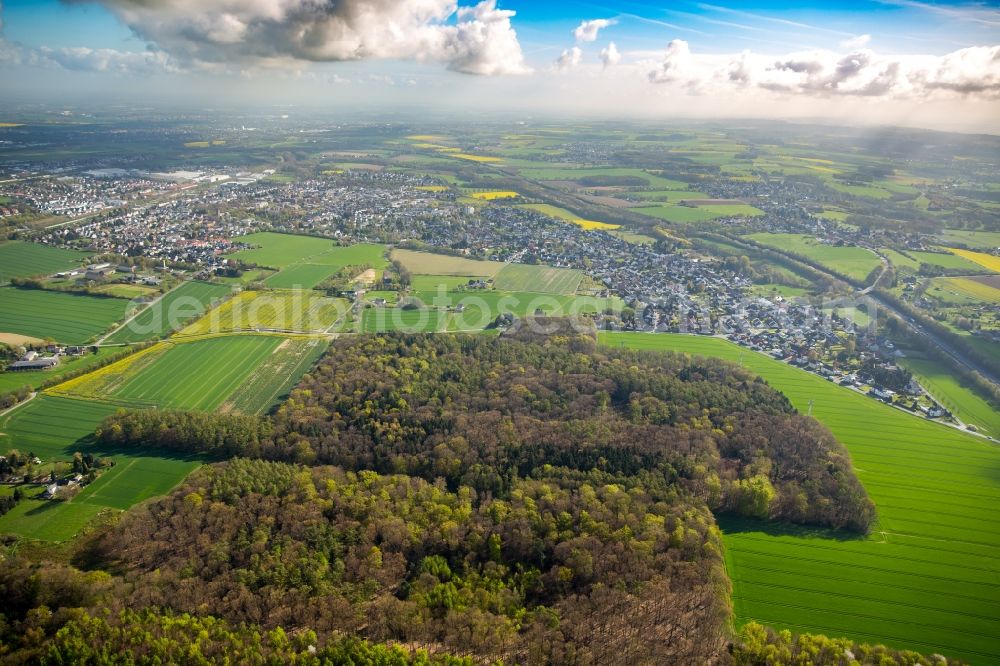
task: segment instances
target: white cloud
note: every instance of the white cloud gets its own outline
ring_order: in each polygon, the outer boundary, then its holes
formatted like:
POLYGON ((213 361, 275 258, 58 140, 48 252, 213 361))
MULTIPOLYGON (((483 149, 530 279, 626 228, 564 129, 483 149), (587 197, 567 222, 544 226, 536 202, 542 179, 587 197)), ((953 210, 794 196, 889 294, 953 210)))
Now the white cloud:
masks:
POLYGON ((511 20, 515 12, 496 8, 496 0, 484 0, 473 6, 459 6, 452 0, 342 0, 331 2, 307 0, 89 0, 105 5, 140 36, 183 61, 251 65, 277 65, 305 61, 339 61, 381 58, 443 63, 454 71, 482 75, 518 74, 529 72, 511 20))
POLYGON ((613 19, 596 19, 583 21, 573 32, 574 37, 578 43, 593 42, 597 39, 600 30, 616 24, 618 22, 613 19))
POLYGON ((599 52, 599 57, 604 66, 605 67, 617 65, 621 61, 622 55, 618 50, 614 42, 610 42, 607 47, 606 47, 599 52))
POLYGON ((860 49, 865 47, 871 42, 871 35, 867 34, 862 34, 840 42, 840 47, 847 49, 860 49))
POLYGON ((684 40, 676 39, 669 43, 660 63, 648 73, 649 81, 656 83, 664 83, 675 82, 687 78, 694 81, 691 77, 694 73, 692 69, 691 55, 688 43, 684 40))
POLYGON ((564 50, 556 61, 556 68, 563 70, 569 69, 578 66, 582 60, 583 52, 579 47, 574 46, 572 48, 564 50))
POLYGON ((645 76, 653 83, 681 87, 692 93, 734 94, 737 89, 765 91, 785 96, 816 97, 877 97, 889 100, 918 100, 960 95, 999 99, 1000 95, 1000 46, 965 48, 943 56, 901 55, 882 55, 864 47, 844 53, 822 50, 799 52, 777 57, 745 52, 738 54, 692 54, 687 42, 674 39, 656 61, 645 63, 645 76))
POLYGON ((68 70, 76 71, 105 72, 126 75, 144 76, 159 73, 177 72, 181 69, 167 54, 161 51, 130 52, 113 49, 96 49, 85 47, 75 47, 54 49, 43 47, 34 52, 39 64, 54 64, 68 70))

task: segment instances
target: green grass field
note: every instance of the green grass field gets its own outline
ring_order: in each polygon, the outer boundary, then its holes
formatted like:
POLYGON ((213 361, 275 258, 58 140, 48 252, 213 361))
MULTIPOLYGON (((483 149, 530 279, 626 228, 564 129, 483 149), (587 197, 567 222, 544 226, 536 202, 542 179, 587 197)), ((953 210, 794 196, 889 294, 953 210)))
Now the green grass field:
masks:
POLYGON ((912 372, 924 388, 947 409, 967 424, 975 426, 979 431, 1000 439, 1000 413, 976 393, 962 385, 944 365, 934 360, 911 356, 901 360, 901 364, 912 372))
POLYGON ((956 255, 946 252, 940 253, 916 251, 911 251, 908 253, 921 263, 926 263, 948 269, 955 269, 969 272, 970 273, 985 273, 986 269, 978 264, 956 255))
MULTIPOLYGON (((108 451, 94 442, 93 433, 101 420, 115 411, 117 407, 96 402, 49 396, 40 396, 0 418, 0 451, 5 452, 15 448, 23 453, 32 452, 44 461, 68 461, 76 451, 112 458, 116 464, 70 501, 25 500, 0 519, 0 533, 9 533, 49 541, 64 541, 76 535, 82 527, 99 513, 107 509, 122 510, 151 497, 166 494, 201 463, 197 460, 151 450, 108 451)), ((41 488, 35 488, 28 493, 40 492, 41 488)))
POLYGON ((374 244, 357 244, 346 247, 336 247, 321 254, 308 257, 301 262, 289 265, 279 272, 266 279, 265 283, 272 288, 289 289, 295 288, 310 289, 346 266, 369 265, 377 270, 385 268, 388 264, 385 254, 386 246, 374 244))
POLYGON ((900 269, 908 270, 912 272, 919 270, 920 265, 920 261, 906 256, 895 250, 884 248, 881 250, 895 268, 900 269))
POLYGON ((635 212, 650 217, 675 223, 683 224, 707 221, 719 217, 710 211, 703 208, 691 207, 672 204, 645 207, 630 209, 635 212))
POLYGON ((338 269, 327 265, 306 263, 300 263, 288 267, 268 277, 265 282, 269 287, 291 289, 295 288, 304 289, 310 289, 337 272, 338 269))
POLYGON ((104 342, 111 344, 118 343, 132 343, 162 338, 203 314, 214 301, 225 297, 231 292, 228 286, 192 281, 183 284, 171 291, 124 326, 111 334, 104 342))
POLYGON ((963 304, 985 304, 1000 305, 1000 290, 994 287, 971 278, 954 278, 933 278, 925 294, 941 299, 946 303, 963 304))
POLYGON ((329 345, 328 340, 295 338, 282 340, 278 346, 257 365, 220 406, 220 410, 227 412, 234 411, 247 414, 257 414, 266 412, 275 406, 296 385, 303 375, 310 370, 329 345))
POLYGON ((226 301, 183 329, 177 334, 179 338, 234 331, 248 331, 254 329, 276 329, 281 331, 310 332, 322 332, 332 327, 351 308, 345 299, 326 297, 315 291, 295 290, 275 291, 245 291, 226 301))
POLYGON ((577 270, 561 268, 556 268, 540 265, 508 264, 494 277, 494 286, 497 290, 504 291, 523 292, 527 291, 556 294, 574 294, 583 278, 583 273, 577 270))
POLYGON ((81 266, 90 253, 51 247, 35 243, 20 241, 0 242, 0 284, 8 283, 11 278, 50 274, 81 266))
POLYGON ((733 583, 733 605, 738 622, 754 620, 780 628, 829 634, 950 656, 981 664, 1000 663, 1000 578, 996 564, 1000 555, 1000 525, 995 508, 1000 498, 1000 449, 994 444, 900 411, 805 372, 719 339, 676 335, 606 333, 600 339, 608 345, 650 349, 668 349, 741 361, 788 397, 803 413, 814 400, 812 411, 849 449, 858 474, 878 508, 879 521, 869 538, 851 538, 819 530, 723 520, 728 571, 733 583))
POLYGON ((124 317, 130 302, 123 299, 82 295, 31 289, 20 289, 12 287, 0 287, 0 332, 18 333, 39 338, 52 338, 59 342, 70 344, 84 344, 124 317))
POLYGON ((108 356, 121 352, 121 349, 101 347, 96 354, 88 352, 80 357, 64 357, 60 365, 51 370, 12 372, 6 372, 0 373, 0 394, 11 392, 23 387, 37 388, 47 381, 58 379, 74 372, 86 369, 95 365, 108 356))
POLYGON ((333 240, 305 236, 267 232, 262 232, 232 239, 231 240, 261 247, 241 251, 231 255, 236 259, 280 269, 330 251, 337 246, 333 240))
POLYGON ((939 236, 942 240, 943 245, 961 244, 977 250, 985 250, 1000 247, 1000 232, 976 231, 971 231, 952 229, 945 229, 939 236))
POLYGON ((864 280, 881 262, 875 254, 864 248, 849 246, 840 247, 820 243, 812 237, 800 234, 754 233, 747 237, 765 245, 804 256, 829 269, 859 280, 864 280))
POLYGON ((664 178, 636 168, 607 167, 603 168, 568 168, 548 166, 541 162, 531 163, 527 168, 518 168, 520 175, 531 180, 547 180, 578 181, 583 178, 597 176, 607 176, 618 177, 622 176, 640 178, 646 181, 646 186, 662 190, 682 190, 688 187, 687 183, 664 178))
MULTIPOLYGON (((173 345, 139 372, 127 376, 109 396, 117 401, 153 406, 166 409, 189 409, 212 411, 220 406, 252 376, 285 340, 274 336, 225 336, 173 345)), ((275 383, 285 377, 265 377, 265 384, 275 383)))

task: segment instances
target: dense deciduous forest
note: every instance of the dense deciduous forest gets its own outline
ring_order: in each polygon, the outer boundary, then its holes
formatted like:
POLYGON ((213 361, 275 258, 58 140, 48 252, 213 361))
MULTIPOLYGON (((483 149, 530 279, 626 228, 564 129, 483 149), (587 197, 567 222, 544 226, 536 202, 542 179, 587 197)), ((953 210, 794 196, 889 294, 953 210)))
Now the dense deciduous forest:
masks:
POLYGON ((751 373, 726 362, 677 355, 589 349, 570 344, 544 345, 471 336, 389 336, 356 338, 337 342, 271 419, 153 411, 120 412, 102 425, 100 439, 111 445, 137 444, 313 464, 335 464, 347 469, 409 474, 429 480, 443 479, 451 491, 464 486, 495 497, 508 493, 516 479, 529 477, 545 466, 626 476, 654 471, 715 509, 751 516, 867 531, 875 511, 852 471, 846 450, 816 420, 795 414, 786 398, 751 373))
POLYGON ((75 544, 70 565, 12 560, 0 567, 0 588, 8 612, 0 625, 5 662, 98 660, 125 645, 134 663, 163 663, 179 655, 247 654, 250 662, 419 664, 504 663, 599 664, 759 662, 760 642, 780 643, 778 634, 733 647, 721 538, 712 510, 865 532, 875 514, 842 446, 816 420, 796 414, 786 399, 755 376, 732 364, 678 355, 599 350, 587 338, 552 337, 543 343, 477 336, 398 335, 341 338, 275 413, 267 417, 147 410, 117 412, 100 426, 97 437, 108 446, 157 446, 215 458, 168 497, 138 506, 75 544))

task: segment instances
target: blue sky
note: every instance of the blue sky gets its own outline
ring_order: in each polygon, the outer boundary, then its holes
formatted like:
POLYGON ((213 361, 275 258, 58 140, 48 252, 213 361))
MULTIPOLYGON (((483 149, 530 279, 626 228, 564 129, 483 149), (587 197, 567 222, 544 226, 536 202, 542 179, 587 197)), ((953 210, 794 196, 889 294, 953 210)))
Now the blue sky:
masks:
MULTIPOLYGON (((499 4, 518 13, 513 23, 527 52, 542 53, 562 47, 581 20, 595 18, 617 18, 618 24, 606 30, 607 36, 630 49, 643 50, 661 47, 665 41, 680 37, 701 50, 726 49, 731 50, 815 46, 832 48, 849 35, 871 34, 884 50, 908 52, 919 46, 923 52, 944 53, 963 46, 996 44, 1000 27, 971 20, 977 10, 988 10, 989 4, 952 2, 918 3, 872 2, 865 0, 825 3, 739 1, 735 2, 539 2, 535 0, 510 0, 499 4), (955 11, 954 16, 943 15, 942 10, 955 11)), ((142 49, 145 43, 101 4, 60 2, 56 0, 7 0, 2 4, 7 38, 32 46, 142 49)))
POLYGON ((961 119, 1000 117, 1000 7, 984 2, 933 2, 922 0, 858 0, 807 4, 782 0, 720 0, 540 2, 536 0, 342 0, 319 14, 308 0, 3 0, 0 70, 10 91, 44 97, 47 90, 61 93, 197 95, 216 89, 251 100, 265 80, 292 99, 343 98, 343 86, 353 86, 351 98, 377 103, 513 104, 554 111, 571 99, 573 112, 612 113, 610 101, 632 96, 631 111, 650 115, 750 107, 764 114, 808 116, 832 108, 840 117, 871 109, 872 118, 906 119, 908 114, 952 116, 962 107, 961 119), (608 21, 589 38, 574 38, 574 30, 595 18, 608 21))

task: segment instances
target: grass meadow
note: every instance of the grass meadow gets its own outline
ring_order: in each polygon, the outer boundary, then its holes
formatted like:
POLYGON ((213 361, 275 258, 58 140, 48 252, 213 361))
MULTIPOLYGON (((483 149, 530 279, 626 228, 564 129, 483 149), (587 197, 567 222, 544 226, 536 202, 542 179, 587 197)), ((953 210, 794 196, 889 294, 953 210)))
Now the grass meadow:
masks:
POLYGON ((827 531, 722 519, 728 572, 733 583, 733 606, 738 623, 754 620, 780 628, 842 636, 960 658, 976 664, 1000 662, 1000 583, 996 564, 1000 555, 1000 523, 995 508, 1000 499, 1000 448, 986 441, 897 410, 810 374, 719 339, 680 335, 603 333, 600 341, 611 346, 678 351, 730 359, 762 375, 771 385, 785 393, 800 412, 810 409, 848 447, 858 475, 878 508, 879 520, 870 536, 862 539, 827 531))
POLYGON ((245 291, 226 301, 177 333, 178 338, 216 334, 221 332, 248 331, 259 329, 304 332, 322 332, 331 328, 349 309, 348 303, 342 299, 326 297, 314 291, 298 290, 282 290, 278 291, 245 291))
POLYGON ((500 291, 549 293, 554 294, 575 294, 583 278, 583 273, 577 270, 562 268, 555 268, 542 265, 508 264, 494 277, 494 287, 500 291))
POLYGON ((261 232, 231 239, 235 241, 260 247, 240 251, 230 256, 244 261, 280 269, 332 250, 337 246, 333 240, 306 236, 268 232, 261 232))
POLYGON ((0 534, 9 533, 47 541, 64 541, 76 535, 80 529, 101 512, 108 510, 122 510, 151 497, 166 494, 201 463, 195 459, 152 450, 109 451, 98 445, 92 435, 102 420, 116 410, 115 406, 98 402, 42 395, 0 418, 0 451, 5 452, 15 448, 23 453, 32 452, 44 461, 69 461, 76 451, 110 458, 117 463, 70 501, 47 501, 26 499, 0 519, 0 534))
POLYGON ((386 246, 375 244, 357 244, 345 247, 336 247, 324 253, 305 258, 300 262, 289 265, 282 270, 266 279, 265 283, 272 288, 281 289, 290 289, 295 288, 310 289, 346 266, 369 265, 378 271, 389 265, 385 257, 386 246))
POLYGON ((177 328, 204 314, 214 302, 227 296, 231 290, 227 286, 194 281, 184 283, 147 308, 126 325, 113 332, 104 342, 109 343, 132 343, 158 339, 168 335, 177 328))
POLYGON ((90 253, 51 247, 46 245, 21 241, 8 241, 0 243, 0 284, 8 283, 11 278, 50 274, 81 266, 90 253))
POLYGON ((1000 413, 976 393, 962 385, 944 365, 938 361, 925 358, 919 358, 911 354, 899 362, 914 374, 922 386, 947 409, 965 423, 975 426, 979 431, 1000 439, 1000 413))
POLYGON ((69 344, 83 344, 93 339, 125 316, 131 302, 124 299, 83 295, 33 289, 22 289, 11 287, 0 287, 0 332, 17 333, 39 338, 51 338, 59 342, 69 344))
POLYGON ((879 257, 867 249, 853 246, 835 246, 821 243, 810 236, 799 234, 769 233, 754 233, 747 237, 765 245, 804 256, 827 268, 857 280, 863 280, 881 263, 879 257))

